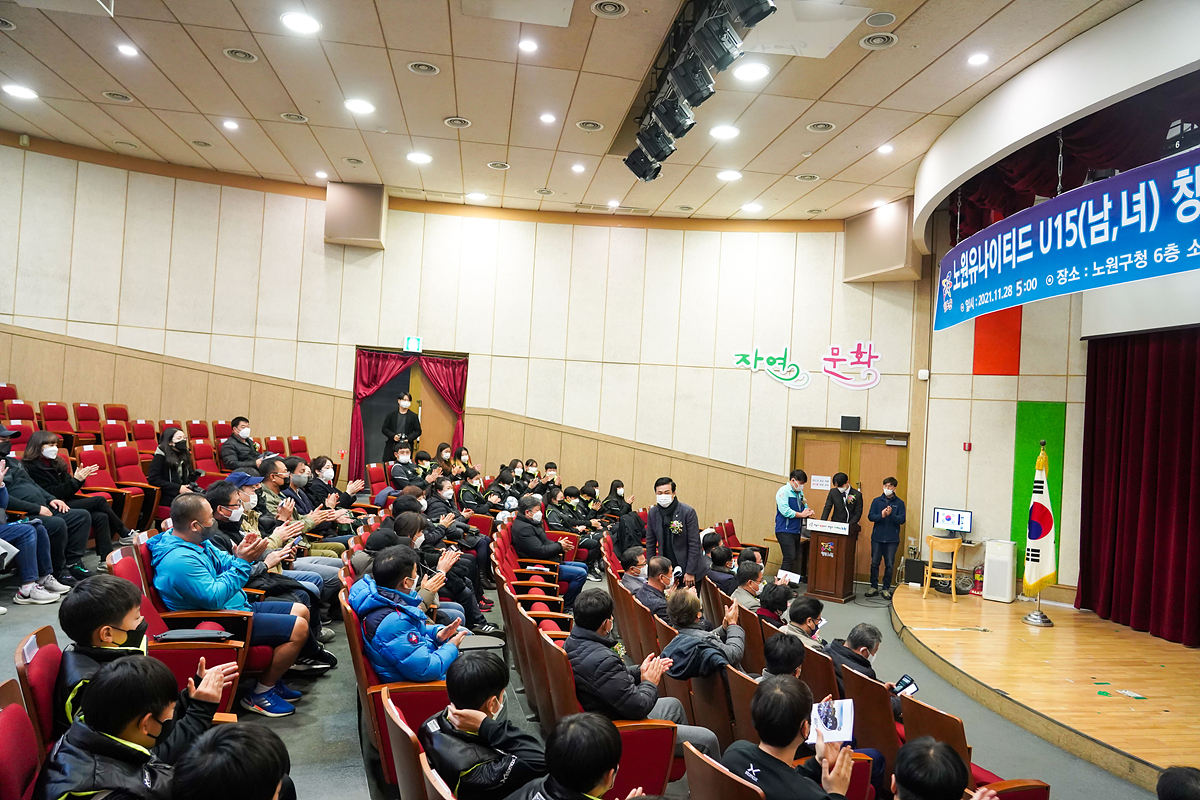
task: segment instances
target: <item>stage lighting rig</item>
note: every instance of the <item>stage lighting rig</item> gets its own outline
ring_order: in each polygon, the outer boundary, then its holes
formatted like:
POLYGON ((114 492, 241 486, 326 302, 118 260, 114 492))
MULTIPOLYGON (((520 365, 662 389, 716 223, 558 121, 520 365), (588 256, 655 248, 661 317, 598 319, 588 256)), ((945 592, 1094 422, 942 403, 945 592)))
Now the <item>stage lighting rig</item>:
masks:
POLYGON ((723 16, 709 16, 693 33, 691 41, 694 48, 715 71, 722 72, 745 53, 741 49, 742 39, 723 16))
POLYGON ((676 138, 682 137, 694 126, 696 121, 695 116, 690 107, 683 101, 675 97, 666 97, 654 104, 652 111, 654 117, 666 131, 676 138))
POLYGON ((728 10, 744 28, 752 28, 761 22, 777 10, 775 3, 771 0, 725 0, 728 10))
POLYGON ((657 178, 661 170, 661 164, 649 157, 639 146, 633 150, 623 161, 627 167, 640 181, 647 182, 657 178))
POLYGON ((680 97, 692 107, 698 107, 715 93, 714 83, 708 69, 700 57, 693 52, 684 57, 677 65, 670 70, 669 80, 680 97))
POLYGON ((636 135, 637 142, 642 150, 655 161, 662 161, 671 155, 676 148, 673 138, 658 121, 653 119, 640 129, 636 135))

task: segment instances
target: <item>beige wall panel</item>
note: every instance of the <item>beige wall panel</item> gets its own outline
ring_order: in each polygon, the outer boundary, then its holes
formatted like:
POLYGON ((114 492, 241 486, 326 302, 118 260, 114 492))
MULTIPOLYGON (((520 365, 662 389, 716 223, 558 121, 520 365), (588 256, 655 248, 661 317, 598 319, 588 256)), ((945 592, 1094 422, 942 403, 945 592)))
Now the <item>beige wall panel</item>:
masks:
POLYGON ((749 475, 745 480, 744 509, 741 517, 734 519, 740 541, 747 542, 763 543, 768 535, 773 535, 775 511, 774 498, 776 492, 783 481, 777 483, 749 475))
MULTIPOLYGON (((695 508, 701 529, 715 523, 715 519, 710 518, 707 487, 708 481, 708 468, 702 464, 688 459, 672 458, 669 475, 676 481, 679 494, 687 504, 695 508)), ((653 488, 650 493, 638 495, 639 506, 650 507, 654 502, 653 488)))
POLYGON ((569 485, 579 486, 585 481, 592 478, 596 472, 597 460, 597 439, 568 433, 563 433, 560 458, 556 461, 560 467, 561 485, 565 487, 569 485))
POLYGON ((16 382, 11 379, 10 369, 13 335, 8 333, 0 333, 0 372, 3 382, 16 382))
POLYGON ((485 415, 466 413, 464 417, 464 444, 469 450, 473 463, 486 474, 489 462, 488 432, 491 418, 485 415))
MULTIPOLYGON (((79 347, 67 347, 65 351, 62 396, 61 400, 68 404, 75 402, 87 402, 101 404, 112 401, 112 394, 115 377, 115 354, 79 347)), ((48 400, 53 398, 38 398, 48 400)))
POLYGON ((146 359, 118 355, 116 359, 116 377, 113 390, 113 402, 126 405, 132 418, 159 419, 161 404, 161 391, 164 364, 146 359))
POLYGON ((740 539, 742 538, 742 528, 746 523, 744 512, 746 477, 743 473, 710 466, 708 470, 709 476, 706 495, 707 499, 706 509, 708 522, 701 520, 701 524, 710 524, 727 519, 733 519, 740 539))
POLYGON ((293 390, 291 427, 286 431, 287 435, 305 435, 310 456, 325 455, 332 457, 334 400, 334 396, 318 393, 293 390))
POLYGON ((15 336, 12 343, 11 362, 14 367, 9 381, 17 384, 21 394, 20 399, 36 404, 40 400, 60 400, 62 395, 65 345, 28 336, 15 336))
POLYGON ((289 436, 292 431, 292 419, 293 389, 254 381, 251 387, 249 411, 247 415, 251 421, 251 426, 257 437, 278 436, 289 436))
POLYGON ((164 417, 181 420, 203 418, 207 410, 208 372, 201 370, 166 364, 163 368, 161 386, 161 409, 164 413, 164 417))
POLYGON ((646 505, 649 497, 636 492, 631 484, 634 464, 634 451, 632 447, 601 440, 597 448, 597 465, 595 477, 600 483, 600 495, 602 499, 607 496, 612 480, 619 479, 626 483, 625 496, 627 502, 632 494, 637 502, 646 505))
POLYGON ((526 425, 522 447, 519 453, 506 458, 514 458, 519 456, 524 460, 532 458, 537 461, 540 469, 544 469, 544 464, 548 461, 558 462, 562 449, 562 435, 559 431, 536 425, 526 425))
POLYGON ((512 421, 493 418, 489 425, 487 450, 489 458, 485 465, 485 474, 495 476, 502 464, 506 464, 520 453, 524 443, 524 424, 512 421))
POLYGON ((204 420, 231 420, 237 416, 246 416, 249 412, 251 381, 247 379, 218 373, 209 373, 206 413, 204 420))
POLYGON ((342 465, 339 471, 339 476, 343 486, 347 475, 345 460, 340 458, 338 452, 348 450, 351 424, 352 400, 348 397, 335 397, 333 407, 332 441, 334 442, 333 451, 326 454, 342 465))
MULTIPOLYGON (((641 501, 640 505, 648 507, 654 503, 654 481, 660 477, 671 475, 672 458, 663 451, 653 451, 637 449, 634 454, 634 464, 632 474, 632 491, 641 501)), ((698 493, 684 491, 676 478, 676 483, 679 488, 681 501, 689 505, 694 505, 688 497, 698 493)), ((627 485, 631 482, 627 478, 627 485)))

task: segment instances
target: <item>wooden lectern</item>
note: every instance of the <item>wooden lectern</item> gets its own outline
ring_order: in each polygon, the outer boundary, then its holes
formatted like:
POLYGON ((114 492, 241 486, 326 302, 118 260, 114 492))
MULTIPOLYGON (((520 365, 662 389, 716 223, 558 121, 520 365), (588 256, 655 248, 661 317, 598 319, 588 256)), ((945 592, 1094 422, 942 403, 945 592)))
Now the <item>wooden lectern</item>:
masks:
POLYGON ((857 524, 852 528, 847 524, 808 518, 807 529, 810 537, 807 594, 825 601, 844 603, 852 601, 855 597, 854 574, 858 529, 857 524))

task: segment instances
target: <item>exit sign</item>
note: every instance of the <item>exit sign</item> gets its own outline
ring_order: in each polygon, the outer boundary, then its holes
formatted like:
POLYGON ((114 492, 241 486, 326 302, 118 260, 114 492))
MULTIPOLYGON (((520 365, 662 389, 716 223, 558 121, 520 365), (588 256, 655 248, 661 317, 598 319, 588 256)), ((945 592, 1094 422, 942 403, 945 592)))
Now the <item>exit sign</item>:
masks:
POLYGON ((422 352, 422 342, 421 337, 417 337, 409 336, 411 337, 406 337, 404 350, 408 352, 422 352))

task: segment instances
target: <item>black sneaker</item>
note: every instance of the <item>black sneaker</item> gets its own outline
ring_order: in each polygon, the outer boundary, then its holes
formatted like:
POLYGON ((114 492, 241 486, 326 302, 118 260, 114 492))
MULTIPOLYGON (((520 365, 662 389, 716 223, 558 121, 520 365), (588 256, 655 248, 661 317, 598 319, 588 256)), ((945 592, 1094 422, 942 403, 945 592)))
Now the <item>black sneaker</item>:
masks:
POLYGON ((335 664, 330 664, 321 659, 304 656, 299 656, 290 669, 290 671, 301 672, 309 672, 318 673, 326 671, 332 668, 335 664))
POLYGON ((65 569, 56 576, 60 584, 68 587, 72 587, 78 584, 79 580, 72 576, 68 570, 65 569))
POLYGON ((869 598, 877 596, 880 592, 875 588, 871 588, 865 593, 865 597, 869 598))
MULTIPOLYGON (((92 576, 93 573, 86 568, 82 563, 76 563, 67 566, 65 573, 78 582, 92 576)), ((59 580, 62 580, 61 575, 59 580)))
POLYGON ((338 660, 335 655, 323 647, 320 647, 317 659, 323 663, 327 664, 329 668, 334 668, 338 666, 338 660))
POLYGON ((483 623, 476 625, 471 629, 474 634, 481 635, 495 635, 502 633, 502 629, 498 626, 490 622, 484 621, 483 623))
POLYGON ((490 578, 481 576, 480 581, 481 587, 485 590, 495 590, 497 587, 494 581, 490 578))

